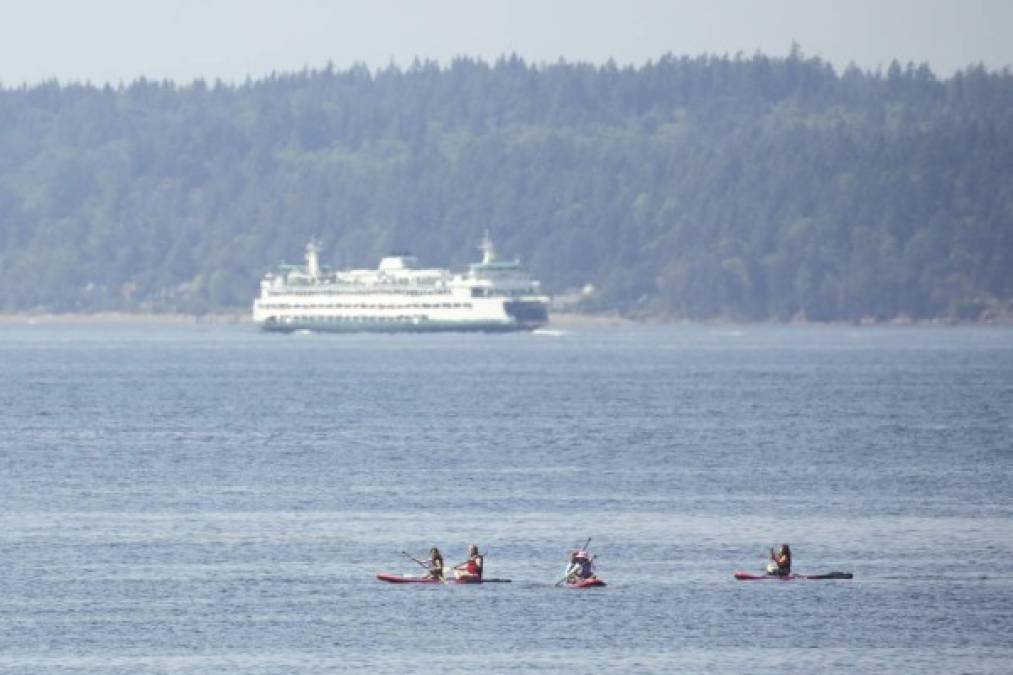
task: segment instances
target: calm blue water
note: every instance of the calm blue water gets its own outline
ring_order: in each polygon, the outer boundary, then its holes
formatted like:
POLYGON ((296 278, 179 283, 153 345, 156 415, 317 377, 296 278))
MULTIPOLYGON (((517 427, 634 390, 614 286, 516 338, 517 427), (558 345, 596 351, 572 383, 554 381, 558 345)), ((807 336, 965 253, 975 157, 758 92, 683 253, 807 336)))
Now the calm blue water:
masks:
POLYGON ((603 668, 640 672, 1010 672, 1013 648, 1013 330, 1007 328, 663 327, 574 329, 558 335, 274 336, 245 327, 34 327, 0 328, 0 671, 14 673, 310 673, 367 668, 374 672, 552 671, 603 668), (376 571, 416 572, 400 551, 422 554, 435 542, 456 562, 473 541, 487 553, 487 575, 513 578, 515 583, 470 587, 396 587, 373 580, 376 571), (854 581, 742 584, 731 572, 761 569, 768 546, 790 541, 798 571, 853 570, 854 581), (608 588, 591 591, 555 589, 566 549, 590 537, 608 588))

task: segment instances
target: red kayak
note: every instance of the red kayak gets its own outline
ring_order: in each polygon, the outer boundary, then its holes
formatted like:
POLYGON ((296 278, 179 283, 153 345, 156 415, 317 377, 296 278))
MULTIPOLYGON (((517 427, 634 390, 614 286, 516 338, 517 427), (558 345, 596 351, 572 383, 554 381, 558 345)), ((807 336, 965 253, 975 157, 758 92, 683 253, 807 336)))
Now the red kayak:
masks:
POLYGON ((568 582, 564 585, 570 588, 581 589, 596 587, 603 587, 607 585, 604 581, 596 577, 592 577, 574 582, 568 582))
POLYGON ((457 579, 449 578, 444 581, 430 576, 421 576, 399 575, 380 572, 376 576, 377 579, 384 582, 401 584, 412 583, 435 584, 444 583, 465 584, 500 583, 507 583, 512 581, 509 579, 496 578, 480 579, 457 579))
POLYGON ((754 574, 746 572, 735 572, 734 576, 737 580, 750 581, 762 581, 766 580, 781 581, 804 580, 831 580, 852 579, 854 574, 843 572, 833 572, 815 575, 795 574, 791 574, 783 576, 764 574, 754 574))

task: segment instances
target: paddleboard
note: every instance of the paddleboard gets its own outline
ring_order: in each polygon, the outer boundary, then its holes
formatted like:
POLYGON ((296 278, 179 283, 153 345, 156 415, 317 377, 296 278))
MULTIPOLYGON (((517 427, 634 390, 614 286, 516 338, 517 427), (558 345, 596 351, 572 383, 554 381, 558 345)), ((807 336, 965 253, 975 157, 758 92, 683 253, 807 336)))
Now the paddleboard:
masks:
POLYGON ((604 581, 595 577, 590 578, 570 583, 570 581, 564 585, 570 588, 580 589, 596 587, 603 587, 607 585, 604 581))
POLYGON ((833 572, 822 574, 813 575, 799 574, 791 574, 783 576, 763 574, 754 574, 746 572, 735 572, 734 577, 739 580, 748 581, 782 581, 805 580, 835 580, 852 579, 854 574, 846 572, 833 572))
MULTIPOLYGON (((381 572, 376 575, 377 579, 384 582, 402 584, 413 583, 436 584, 443 583, 440 579, 435 578, 428 576, 399 575, 381 572)), ((469 580, 448 578, 445 583, 463 584, 504 583, 510 583, 512 579, 492 578, 469 580)))

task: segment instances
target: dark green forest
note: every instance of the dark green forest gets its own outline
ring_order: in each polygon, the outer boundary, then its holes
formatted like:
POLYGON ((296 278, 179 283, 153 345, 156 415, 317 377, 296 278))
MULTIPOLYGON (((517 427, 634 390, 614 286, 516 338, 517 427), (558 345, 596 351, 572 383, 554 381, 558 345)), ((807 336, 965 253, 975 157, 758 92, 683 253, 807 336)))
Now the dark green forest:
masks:
POLYGON ((236 83, 134 81, 117 87, 53 82, 0 90, 0 310, 9 312, 170 311, 199 313, 248 308, 261 275, 283 260, 298 262, 309 238, 322 239, 324 263, 371 268, 389 250, 412 250, 424 264, 460 266, 475 259, 480 235, 488 229, 504 254, 518 256, 550 292, 595 285, 582 308, 638 316, 759 320, 982 319, 1009 316, 1013 295, 1013 73, 974 66, 942 79, 924 65, 893 63, 884 71, 843 70, 793 49, 787 57, 665 56, 636 68, 574 63, 532 64, 511 56, 489 63, 464 57, 446 65, 418 61, 406 68, 327 67, 236 83))

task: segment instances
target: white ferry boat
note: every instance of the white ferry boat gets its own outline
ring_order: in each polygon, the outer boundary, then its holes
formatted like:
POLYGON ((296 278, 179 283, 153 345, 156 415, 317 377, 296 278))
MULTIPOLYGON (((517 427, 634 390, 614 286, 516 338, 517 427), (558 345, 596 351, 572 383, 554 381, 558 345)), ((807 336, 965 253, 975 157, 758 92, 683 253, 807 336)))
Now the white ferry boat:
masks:
POLYGON ((469 265, 467 273, 455 274, 440 268, 419 268, 413 255, 395 255, 383 258, 377 269, 328 270, 319 264, 319 246, 314 241, 306 245, 306 266, 282 265, 277 272, 266 274, 260 283, 260 295, 253 302, 253 320, 265 330, 289 332, 299 330, 346 332, 366 331, 385 332, 416 331, 494 331, 533 330, 547 323, 549 298, 541 292, 539 282, 531 279, 516 260, 500 260, 487 235, 481 243, 482 261, 469 265))

